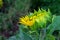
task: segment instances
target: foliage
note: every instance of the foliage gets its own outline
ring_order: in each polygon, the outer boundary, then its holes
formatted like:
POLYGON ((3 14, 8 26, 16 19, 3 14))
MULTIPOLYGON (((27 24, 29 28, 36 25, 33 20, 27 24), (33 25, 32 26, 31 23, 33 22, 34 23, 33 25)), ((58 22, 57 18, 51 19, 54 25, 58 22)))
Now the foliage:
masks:
MULTIPOLYGON (((29 6, 28 6, 30 1, 24 0, 26 1, 22 1, 22 3, 23 4, 21 9, 20 7, 21 10, 17 10, 19 9, 20 6, 22 6, 17 4, 21 4, 20 0, 15 0, 17 1, 13 0, 2 0, 3 1, 3 5, 1 9, 0 10, 0 35, 1 35, 6 38, 8 38, 13 35, 15 35, 18 29, 19 29, 17 23, 17 21, 20 15, 21 17, 23 14, 24 13, 25 16, 25 12, 27 14, 26 12, 28 11, 29 6), (18 6, 17 8, 16 6, 16 4, 18 6), (25 6, 26 6, 28 7, 26 8, 25 6), (24 9, 25 7, 26 9, 24 9), (21 11, 25 11, 23 12, 21 11), (28 5, 26 5, 26 4, 27 4, 28 5)), ((1 1, 0 2, 1 4, 1 1)))
POLYGON ((18 13, 16 13, 20 16, 26 15, 28 12, 30 5, 30 0, 16 0, 15 3, 15 5, 14 6, 18 13))
MULTIPOLYGON (((49 17, 49 15, 48 15, 50 13, 50 11, 46 12, 46 10, 43 11, 43 10, 40 10, 39 8, 38 12, 37 11, 34 11, 34 13, 31 15, 30 16, 27 15, 27 16, 23 17, 20 19, 21 21, 19 23, 21 23, 22 25, 19 25, 20 28, 19 33, 16 36, 13 36, 14 38, 12 38, 12 39, 17 40, 18 39, 18 40, 20 39, 20 40, 28 40, 29 39, 29 40, 55 40, 55 37, 52 34, 47 33, 46 29, 45 29, 46 27, 42 26, 42 28, 41 28, 41 25, 43 25, 43 24, 39 23, 35 21, 35 23, 33 24, 33 26, 31 25, 30 27, 29 25, 28 26, 26 22, 29 21, 30 22, 32 19, 31 20, 29 18, 31 18, 31 17, 36 16, 36 18, 34 20, 36 20, 36 19, 39 20, 39 19, 37 19, 38 17, 46 17, 47 18, 47 17, 50 18, 51 16, 49 17), (48 13, 45 16, 45 13, 48 13), (42 13, 44 16, 41 16, 42 13), (38 24, 41 24, 41 25, 38 25, 38 24), (40 28, 37 30, 37 28, 40 28), (21 37, 23 37, 22 39, 21 37), (24 20, 27 20, 27 21, 24 20), (35 12, 37 12, 35 13, 35 12), (24 18, 26 18, 24 19, 24 18), (43 33, 45 33, 43 34, 43 33), (19 36, 19 35, 21 35, 19 36), (46 35, 44 36, 44 35, 46 35), (27 39, 26 38, 27 37, 27 39), (40 14, 40 15, 39 14, 40 14), (38 15, 39 15, 39 16, 38 15), (47 15, 47 16, 46 16, 47 15), (37 24, 38 23, 38 24, 37 24), (40 27, 39 26, 40 26, 40 27), (39 32, 38 32, 39 31, 39 32), (47 34, 46 34, 47 33, 47 34), (25 36, 26 35, 26 36, 25 36), (18 36, 18 37, 17 37, 18 36), (45 39, 44 39, 45 38, 45 39)), ((39 22, 43 22, 43 21, 39 21, 39 22)), ((45 23, 44 25, 46 25, 45 23)), ((11 37, 10 40, 11 40, 11 37)), ((51 19, 51 20, 53 20, 51 19)), ((49 32, 51 32, 49 31, 49 32)), ((43 19, 42 19, 43 20, 43 19)))
POLYGON ((49 29, 49 32, 47 33, 51 34, 56 30, 60 30, 60 21, 59 23, 60 19, 59 20, 60 16, 55 16, 54 14, 53 18, 52 23, 46 28, 49 29))
POLYGON ((56 40, 57 39, 58 40, 60 37, 60 32, 59 34, 60 26, 60 21, 59 23, 60 19, 60 15, 58 14, 60 14, 60 10, 59 12, 60 8, 60 0, 1 0, 0 3, 0 40, 56 40), (57 32, 58 32, 58 34, 53 32, 57 31, 55 30, 58 30, 57 32), (39 10, 38 8, 39 6, 39 10), (29 14, 28 12, 29 10, 29 14), (55 13, 56 15, 54 15, 55 13), (58 15, 59 15, 58 17, 57 15, 58 15))
POLYGON ((53 14, 60 15, 60 10, 59 12, 60 8, 60 0, 35 0, 31 1, 32 3, 31 2, 31 7, 30 8, 32 12, 35 8, 37 11, 38 7, 40 7, 46 9, 50 8, 50 9, 52 13, 53 14))

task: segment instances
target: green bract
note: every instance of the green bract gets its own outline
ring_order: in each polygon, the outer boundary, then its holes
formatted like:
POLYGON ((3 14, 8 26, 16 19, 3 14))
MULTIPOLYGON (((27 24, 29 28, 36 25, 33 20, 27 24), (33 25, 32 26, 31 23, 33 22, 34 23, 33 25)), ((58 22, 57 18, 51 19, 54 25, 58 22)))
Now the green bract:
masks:
POLYGON ((38 24, 39 27, 46 27, 46 25, 48 22, 52 22, 51 21, 52 16, 50 10, 48 8, 48 11, 47 11, 43 9, 39 9, 38 11, 34 10, 34 11, 35 12, 30 14, 34 16, 30 16, 32 17, 36 16, 35 20, 35 24, 38 24))

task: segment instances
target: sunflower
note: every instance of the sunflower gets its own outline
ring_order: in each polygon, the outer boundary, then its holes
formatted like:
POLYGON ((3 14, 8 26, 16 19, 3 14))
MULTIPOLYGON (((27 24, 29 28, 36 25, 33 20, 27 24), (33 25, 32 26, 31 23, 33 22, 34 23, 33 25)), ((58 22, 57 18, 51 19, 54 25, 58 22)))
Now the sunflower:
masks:
POLYGON ((20 19, 19 23, 20 23, 27 26, 32 26, 34 24, 34 20, 31 16, 31 18, 27 16, 20 18, 19 21, 20 19))
POLYGON ((19 19, 20 20, 19 23, 20 23, 27 26, 31 26, 36 24, 36 23, 40 25, 38 26, 42 26, 46 25, 46 24, 51 18, 50 11, 48 9, 48 13, 46 10, 40 10, 40 8, 37 12, 35 9, 34 13, 33 13, 29 16, 30 15, 26 15, 26 16, 19 19))

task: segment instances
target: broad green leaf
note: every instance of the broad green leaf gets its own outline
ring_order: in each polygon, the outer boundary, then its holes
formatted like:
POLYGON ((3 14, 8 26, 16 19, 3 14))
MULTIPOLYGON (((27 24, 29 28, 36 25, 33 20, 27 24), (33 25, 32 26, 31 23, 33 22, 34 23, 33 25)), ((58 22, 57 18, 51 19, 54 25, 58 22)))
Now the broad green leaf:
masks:
POLYGON ((46 36, 45 40, 55 40, 55 37, 52 35, 46 35, 46 36))
POLYGON ((60 30, 60 16, 55 16, 53 19, 51 24, 47 27, 48 31, 47 32, 48 34, 52 34, 55 30, 60 30))
POLYGON ((23 26, 21 24, 19 32, 14 36, 11 37, 7 40, 32 40, 31 36, 29 34, 25 33, 24 32, 22 29, 23 26))

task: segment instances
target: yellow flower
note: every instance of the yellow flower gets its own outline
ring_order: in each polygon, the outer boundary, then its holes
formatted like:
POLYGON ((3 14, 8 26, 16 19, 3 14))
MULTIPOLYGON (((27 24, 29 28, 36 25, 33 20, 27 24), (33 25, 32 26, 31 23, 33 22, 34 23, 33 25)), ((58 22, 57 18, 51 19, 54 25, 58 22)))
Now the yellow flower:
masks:
POLYGON ((31 18, 29 18, 34 20, 38 17, 36 15, 32 16, 31 18))
POLYGON ((0 9, 3 5, 3 0, 0 0, 0 9))
POLYGON ((38 23, 40 27, 41 26, 46 25, 47 21, 49 21, 51 16, 50 17, 50 12, 49 11, 47 12, 46 10, 42 10, 38 9, 40 10, 36 11, 32 14, 28 16, 26 14, 26 16, 19 19, 19 23, 23 24, 24 25, 29 26, 36 25, 33 23, 38 23))
POLYGON ((34 23, 34 19, 32 18, 30 18, 27 16, 20 18, 19 24, 20 23, 27 26, 32 26, 34 23))

